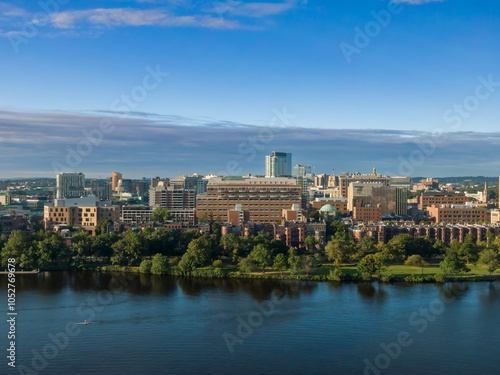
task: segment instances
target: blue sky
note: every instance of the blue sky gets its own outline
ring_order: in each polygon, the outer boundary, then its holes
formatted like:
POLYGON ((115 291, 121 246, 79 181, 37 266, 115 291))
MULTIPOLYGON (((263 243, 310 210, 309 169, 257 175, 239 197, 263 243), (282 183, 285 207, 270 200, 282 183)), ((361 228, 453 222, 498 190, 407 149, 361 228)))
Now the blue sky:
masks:
POLYGON ((307 0, 255 1, 126 0, 78 1, 72 0, 0 1, 0 177, 53 174, 57 164, 93 175, 107 176, 114 169, 132 177, 241 171, 226 165, 231 161, 245 173, 263 174, 263 156, 274 150, 294 153, 294 162, 313 165, 318 173, 334 170, 370 172, 372 165, 385 173, 423 175, 500 175, 498 156, 500 107, 500 3, 489 0, 341 0, 321 1, 307 0), (113 129, 88 153, 81 151, 78 165, 69 166, 66 160, 68 150, 87 140, 82 132, 98 129, 103 118, 113 122, 113 129), (449 132, 444 141, 436 141, 431 134, 449 132), (285 124, 276 113, 289 113, 285 124), (260 142, 250 142, 260 134, 260 142))

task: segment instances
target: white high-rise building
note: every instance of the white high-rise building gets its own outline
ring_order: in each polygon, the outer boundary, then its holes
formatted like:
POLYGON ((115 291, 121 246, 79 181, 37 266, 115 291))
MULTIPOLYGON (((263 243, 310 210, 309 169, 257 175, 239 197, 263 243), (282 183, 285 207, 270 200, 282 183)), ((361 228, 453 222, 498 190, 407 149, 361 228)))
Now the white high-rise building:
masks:
POLYGON ((56 175, 56 198, 59 199, 75 198, 79 198, 86 195, 85 190, 85 177, 83 173, 63 173, 56 175))
POLYGON ((265 163, 265 176, 269 178, 270 177, 292 177, 292 153, 276 152, 272 152, 271 156, 266 156, 265 163))

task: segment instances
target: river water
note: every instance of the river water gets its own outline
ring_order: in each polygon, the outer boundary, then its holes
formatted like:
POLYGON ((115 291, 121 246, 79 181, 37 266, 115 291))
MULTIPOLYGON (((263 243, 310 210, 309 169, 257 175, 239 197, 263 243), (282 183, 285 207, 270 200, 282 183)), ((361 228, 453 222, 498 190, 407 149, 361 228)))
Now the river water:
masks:
MULTIPOLYGON (((220 280, 192 279, 82 272, 46 272, 35 275, 16 275, 15 368, 8 366, 9 360, 5 354, 0 361, 1 374, 290 374, 500 374, 500 283, 392 284, 346 284, 264 280, 220 280), (93 321, 88 325, 75 325, 85 320, 93 321)), ((7 295, 7 277, 0 274, 0 312, 3 322, 0 326, 0 343, 3 354, 9 353, 7 295)))

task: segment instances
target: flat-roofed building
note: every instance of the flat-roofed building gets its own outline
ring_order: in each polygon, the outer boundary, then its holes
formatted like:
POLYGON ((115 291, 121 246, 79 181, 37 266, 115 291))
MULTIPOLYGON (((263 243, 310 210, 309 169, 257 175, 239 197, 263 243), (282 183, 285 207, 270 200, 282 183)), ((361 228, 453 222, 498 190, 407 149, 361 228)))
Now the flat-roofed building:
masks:
POLYGON ((419 210, 424 210, 428 207, 435 205, 463 205, 467 202, 467 198, 465 193, 444 192, 422 192, 418 198, 418 206, 419 210))
POLYGON ((488 210, 481 207, 475 207, 470 204, 465 205, 439 205, 441 206, 432 205, 426 209, 429 216, 435 218, 436 223, 447 223, 451 224, 470 223, 481 223, 488 222, 489 219, 488 210))
POLYGON ((297 180, 292 178, 277 177, 273 178, 253 177, 216 177, 208 180, 207 189, 206 194, 196 196, 196 202, 197 218, 206 215, 211 215, 215 218, 219 217, 222 219, 227 217, 228 211, 233 209, 236 205, 240 204, 245 210, 249 212, 250 220, 256 223, 279 223, 282 219, 283 209, 290 209, 294 204, 302 208, 302 187, 297 184, 297 180))
POLYGON ((340 187, 342 197, 348 197, 348 191, 350 183, 355 182, 370 184, 376 183, 385 186, 390 186, 391 182, 391 177, 381 175, 377 173, 375 167, 371 174, 350 173, 342 174, 338 176, 335 176, 335 185, 340 187))
POLYGON ((60 199, 71 198, 78 198, 86 195, 85 188, 85 177, 83 173, 61 173, 56 176, 56 198, 60 199))
POLYGON ((357 220, 365 222, 379 222, 382 218, 382 209, 380 205, 375 206, 357 206, 353 207, 353 220, 357 220))
POLYGON ((76 227, 95 227, 100 221, 108 219, 114 222, 118 222, 119 218, 119 206, 66 206, 44 205, 44 218, 45 230, 51 230, 56 225, 62 225, 76 227))
POLYGON ((490 220, 491 224, 495 224, 500 223, 500 209, 495 209, 490 211, 490 220))

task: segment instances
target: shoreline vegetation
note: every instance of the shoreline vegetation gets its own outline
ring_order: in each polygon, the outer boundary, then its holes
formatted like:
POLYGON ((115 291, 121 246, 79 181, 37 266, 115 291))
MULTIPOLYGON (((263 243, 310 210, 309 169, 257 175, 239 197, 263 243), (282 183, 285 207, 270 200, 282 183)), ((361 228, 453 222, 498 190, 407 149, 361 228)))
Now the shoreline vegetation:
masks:
MULTIPOLYGON (((158 276, 190 277, 199 278, 242 279, 294 280, 324 282, 330 281, 343 283, 348 282, 360 283, 369 282, 392 283, 433 283, 456 282, 492 282, 500 280, 500 273, 489 274, 485 268, 471 266, 471 273, 459 275, 442 276, 437 266, 430 266, 424 267, 423 274, 421 268, 401 265, 389 265, 386 272, 368 277, 364 277, 356 271, 356 265, 342 265, 337 267, 333 265, 320 265, 322 266, 307 274, 303 273, 296 274, 289 272, 278 272, 271 269, 264 271, 246 273, 241 272, 236 268, 218 268, 210 267, 198 268, 188 275, 184 273, 177 267, 172 267, 169 272, 158 276)), ((79 271, 121 273, 156 275, 150 272, 141 272, 140 266, 100 265, 96 264, 83 267, 50 267, 39 272, 79 271)))
POLYGON ((424 283, 454 281, 494 281, 500 279, 500 237, 488 232, 481 242, 468 233, 460 242, 455 239, 448 244, 426 237, 414 237, 409 234, 397 234, 386 243, 377 241, 368 235, 359 242, 355 242, 347 227, 339 219, 327 224, 327 244, 321 247, 314 236, 306 236, 300 248, 290 247, 280 238, 274 238, 264 231, 249 237, 243 237, 232 234, 221 235, 221 221, 211 219, 208 234, 194 230, 178 231, 173 229, 148 227, 135 231, 130 229, 120 234, 107 231, 109 223, 105 221, 99 223, 94 236, 84 231, 65 238, 52 231, 24 232, 15 230, 8 236, 0 236, 2 272, 14 258, 17 270, 66 271, 134 272, 143 274, 214 278, 269 279, 314 281, 357 282, 377 281, 382 283, 399 282, 424 283))

